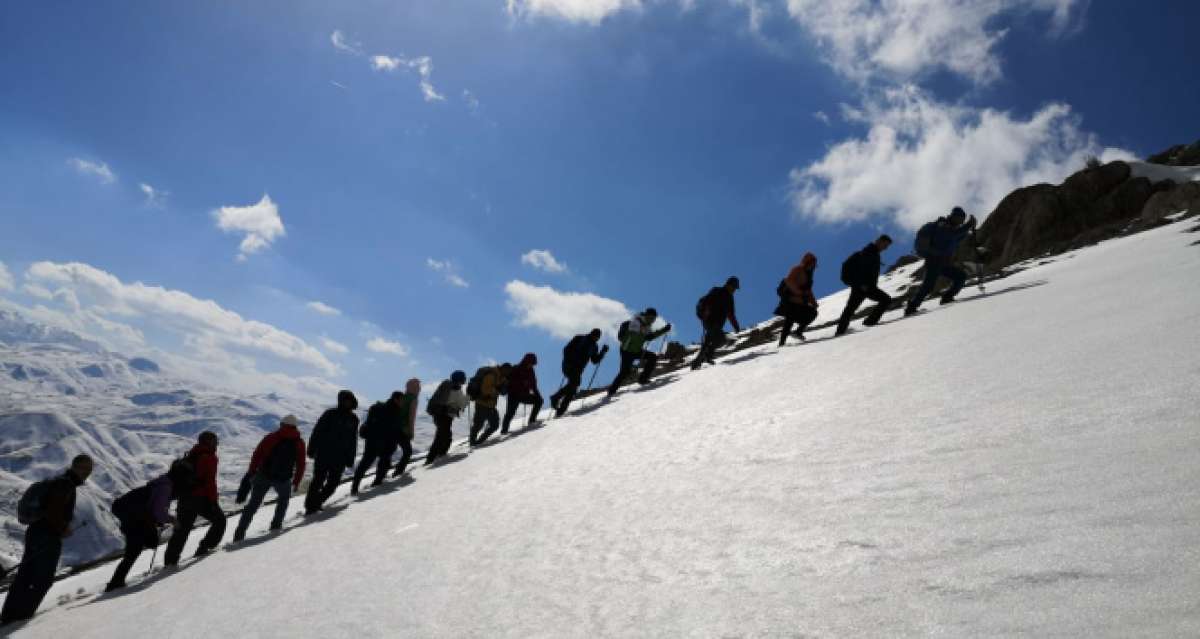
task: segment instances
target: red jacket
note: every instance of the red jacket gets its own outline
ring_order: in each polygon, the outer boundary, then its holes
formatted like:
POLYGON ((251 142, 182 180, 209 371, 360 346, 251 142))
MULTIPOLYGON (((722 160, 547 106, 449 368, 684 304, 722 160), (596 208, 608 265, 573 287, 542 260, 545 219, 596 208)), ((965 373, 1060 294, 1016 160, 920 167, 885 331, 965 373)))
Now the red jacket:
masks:
POLYGON ((508 382, 508 396, 522 399, 537 394, 538 390, 536 375, 534 368, 536 364, 536 356, 532 354, 526 354, 519 364, 511 370, 508 382))
POLYGON ((202 444, 196 444, 188 454, 193 458, 198 484, 191 494, 202 497, 214 502, 218 502, 218 493, 216 481, 219 460, 213 447, 202 444))
POLYGON ((253 474, 258 470, 277 444, 290 440, 290 445, 297 446, 296 465, 292 484, 297 489, 305 472, 305 459, 306 451, 304 442, 297 428, 289 424, 284 424, 277 430, 265 436, 253 453, 249 469, 249 474, 253 474))

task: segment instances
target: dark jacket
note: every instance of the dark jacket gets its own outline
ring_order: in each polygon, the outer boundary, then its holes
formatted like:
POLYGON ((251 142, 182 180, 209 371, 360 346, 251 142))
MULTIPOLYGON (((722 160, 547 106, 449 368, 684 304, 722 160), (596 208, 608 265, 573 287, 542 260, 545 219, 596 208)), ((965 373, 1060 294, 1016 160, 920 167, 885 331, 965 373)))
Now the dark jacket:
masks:
POLYGON ((112 511, 121 522, 122 527, 144 525, 156 527, 170 522, 169 506, 172 496, 172 484, 168 475, 163 475, 119 497, 113 502, 112 511))
POLYGON ((527 354, 517 366, 513 368, 508 381, 508 393, 510 397, 518 399, 538 394, 538 386, 535 369, 536 357, 532 354, 527 354))
POLYGON ((740 330, 735 312, 735 306, 733 293, 723 286, 713 287, 705 296, 700 318, 705 325, 716 324, 724 325, 726 319, 732 324, 735 330, 740 330))
POLYGON ((582 371, 587 365, 589 361, 594 364, 599 364, 603 357, 598 347, 598 343, 592 340, 588 334, 577 335, 564 347, 562 367, 564 372, 573 372, 582 371))
POLYGON ((442 381, 431 396, 427 406, 427 411, 431 416, 440 417, 456 417, 466 405, 462 391, 462 386, 448 379, 442 381))
POLYGON ((83 483, 74 473, 69 470, 62 475, 52 480, 41 498, 42 517, 34 525, 42 525, 53 535, 60 537, 67 533, 73 520, 76 497, 76 488, 83 483))
POLYGON ((877 285, 882 265, 882 260, 878 247, 873 243, 869 243, 864 248, 850 256, 843 265, 842 275, 843 283, 851 287, 866 288, 872 288, 877 285))
POLYGON ((410 401, 404 401, 402 406, 397 406, 395 402, 389 400, 376 403, 369 409, 365 425, 364 437, 370 445, 394 449, 404 435, 404 430, 411 411, 410 401))
POLYGON ((972 228, 970 224, 963 224, 957 227, 951 227, 947 218, 943 217, 936 221, 928 223, 919 230, 914 245, 915 249, 918 255, 926 259, 946 261, 953 257, 959 244, 971 232, 972 228))
POLYGON ((325 411, 317 421, 309 438, 307 450, 308 457, 323 465, 353 466, 357 451, 357 434, 359 419, 353 411, 332 408, 325 411))
POLYGON ((298 487, 304 474, 305 466, 305 444, 296 427, 289 424, 283 424, 275 431, 265 436, 252 454, 248 475, 253 475, 265 465, 277 446, 295 446, 293 477, 292 482, 294 487, 298 487))

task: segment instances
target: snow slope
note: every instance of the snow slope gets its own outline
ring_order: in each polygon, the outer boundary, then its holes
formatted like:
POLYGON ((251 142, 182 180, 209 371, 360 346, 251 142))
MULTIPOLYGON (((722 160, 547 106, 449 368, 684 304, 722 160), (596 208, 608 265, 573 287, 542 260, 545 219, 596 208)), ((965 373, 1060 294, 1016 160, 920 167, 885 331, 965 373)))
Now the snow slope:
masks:
POLYGON ((116 596, 94 596, 111 567, 56 584, 41 615, 14 633, 19 637, 124 637, 132 627, 147 636, 562 637, 627 636, 1200 636, 1200 464, 1196 408, 1200 395, 1199 233, 1182 233, 1194 219, 1068 254, 989 285, 986 296, 969 287, 958 302, 906 320, 890 312, 881 326, 833 340, 824 328, 805 345, 747 350, 703 371, 676 376, 648 391, 625 390, 616 400, 524 433, 350 502, 341 496, 337 514, 309 521, 290 518, 282 534, 262 536, 116 596))

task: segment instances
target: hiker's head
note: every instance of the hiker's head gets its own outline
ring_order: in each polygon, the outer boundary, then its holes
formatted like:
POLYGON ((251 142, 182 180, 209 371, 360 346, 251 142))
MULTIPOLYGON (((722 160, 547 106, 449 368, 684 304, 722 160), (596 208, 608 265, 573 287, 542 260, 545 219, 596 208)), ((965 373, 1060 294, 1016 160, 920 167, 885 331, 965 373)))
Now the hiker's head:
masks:
POLYGON ((512 371, 513 366, 510 362, 505 362, 499 366, 499 371, 502 375, 506 376, 512 371))
POLYGON ((727 279, 725 284, 725 288, 732 292, 736 291, 740 289, 740 280, 736 276, 732 276, 727 279))
POLYGON ((76 476, 81 482, 86 481, 92 472, 94 467, 94 463, 91 457, 85 454, 80 454, 73 458, 70 468, 70 472, 76 476))
POLYGON ((460 370, 456 370, 458 371, 454 371, 450 377, 451 382, 456 385, 460 386, 466 383, 467 379, 465 372, 460 370))
POLYGON ((893 242, 891 237, 886 234, 882 234, 876 239, 874 243, 877 249, 881 252, 885 251, 891 246, 893 242))
POLYGON ((417 395, 420 393, 421 387, 420 381, 416 378, 412 378, 406 382, 405 392, 410 395, 417 395))
POLYGON ((358 401, 355 395, 350 390, 343 390, 338 393, 337 404, 340 409, 354 411, 358 406, 358 401))
POLYGON ((390 401, 396 405, 400 405, 405 397, 405 393, 398 391, 394 391, 390 396, 390 401))
POLYGON ((965 211, 960 207, 955 206, 948 217, 948 220, 952 226, 958 226, 965 222, 967 215, 965 211))
POLYGON ((814 269, 817 265, 817 260, 816 255, 808 251, 802 258, 800 264, 802 268, 809 269, 814 269))
POLYGON ((536 366, 538 362, 536 355, 532 353, 525 354, 520 363, 523 366, 527 366, 529 367, 536 366))
POLYGON ((651 323, 657 318, 658 314, 657 310, 653 307, 649 307, 643 312, 643 316, 651 322, 651 323))
POLYGON ((219 444, 219 440, 216 434, 210 431, 204 431, 199 434, 198 439, 199 444, 211 448, 215 450, 219 444))
POLYGON ((295 428, 299 428, 299 421, 297 417, 293 414, 289 414, 281 419, 280 425, 281 427, 288 426, 295 428))
POLYGON ((597 342, 601 339, 602 335, 602 331, 598 328, 593 328, 590 332, 588 336, 592 341, 597 342))

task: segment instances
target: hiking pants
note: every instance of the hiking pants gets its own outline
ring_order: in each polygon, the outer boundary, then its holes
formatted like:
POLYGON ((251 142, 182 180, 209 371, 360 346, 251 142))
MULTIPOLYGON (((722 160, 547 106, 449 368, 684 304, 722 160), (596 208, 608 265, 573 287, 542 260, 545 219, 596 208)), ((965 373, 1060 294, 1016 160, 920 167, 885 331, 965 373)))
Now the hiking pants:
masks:
POLYGON ((719 323, 715 322, 703 322, 703 327, 704 333, 701 347, 697 353, 696 359, 692 362, 692 369, 699 368, 702 364, 711 360, 714 356, 717 348, 725 344, 726 340, 726 336, 724 330, 725 319, 722 318, 719 323))
POLYGON ((271 529, 281 528, 285 517, 292 490, 292 479, 273 479, 259 474, 254 477, 249 499, 240 516, 235 533, 236 539, 244 536, 252 519, 261 505, 269 489, 274 489, 277 498, 274 514, 271 524, 271 529))
POLYGON ((925 270, 924 279, 920 287, 908 303, 906 310, 910 312, 915 311, 932 291, 936 285, 939 278, 943 276, 949 278, 952 282, 951 287, 942 293, 942 299, 950 299, 957 295, 963 287, 967 278, 966 272, 958 268, 946 259, 926 259, 924 264, 925 270))
POLYGON ((575 370, 564 369, 563 372, 566 379, 565 385, 551 397, 551 406, 557 406, 556 415, 561 416, 566 412, 569 405, 578 391, 582 378, 585 369, 575 370))
POLYGON ((0 624, 32 618, 53 583, 62 549, 62 540, 43 524, 35 522, 27 528, 24 538, 24 552, 13 582, 6 596, 0 618, 0 624))
POLYGON ((185 544, 197 517, 201 517, 210 522, 209 530, 199 544, 199 550, 209 551, 219 545, 225 532, 226 519, 217 502, 202 496, 191 495, 180 499, 177 508, 177 523, 165 550, 164 561, 167 566, 177 564, 185 544))
POLYGON ((638 381, 641 385, 649 382, 657 361, 657 355, 651 351, 645 350, 638 353, 627 352, 623 350, 620 353, 620 365, 618 373, 608 390, 608 396, 614 395, 620 387, 624 379, 634 367, 634 363, 641 360, 642 368, 638 381))
POLYGON ((797 335, 801 334, 817 317, 817 309, 805 304, 794 304, 790 302, 779 302, 780 310, 788 311, 783 317, 783 330, 779 332, 779 345, 783 346, 787 341, 788 335, 792 334, 792 328, 795 327, 797 335))
POLYGON ((446 414, 442 414, 433 418, 436 429, 435 437, 426 455, 425 465, 431 465, 436 459, 446 455, 449 450, 452 440, 452 427, 453 417, 446 414))
POLYGON ((500 418, 499 413, 496 407, 484 407, 476 402, 470 438, 472 445, 480 444, 487 440, 499 427, 500 418), (487 429, 482 428, 486 423, 487 429))
POLYGON ((511 422, 520 404, 528 404, 532 406, 527 424, 533 424, 536 420, 544 401, 539 392, 535 391, 523 397, 515 397, 510 394, 507 401, 505 414, 501 426, 501 433, 507 433, 509 429, 511 422))
POLYGON ((324 504, 335 491, 345 470, 346 466, 339 463, 333 463, 319 459, 315 461, 313 477, 310 483, 305 500, 305 507, 307 512, 311 512, 321 508, 324 504))
POLYGON ((133 565, 144 549, 156 547, 159 542, 159 536, 157 528, 151 522, 144 520, 133 522, 122 521, 120 529, 125 537, 125 547, 123 556, 109 582, 110 585, 124 585, 127 576, 133 565))
POLYGON ((851 288, 851 293, 837 325, 837 333, 841 334, 847 331, 854 314, 867 298, 878 303, 864 321, 864 325, 872 326, 878 323, 892 302, 892 298, 876 286, 864 287, 856 286, 851 288))

